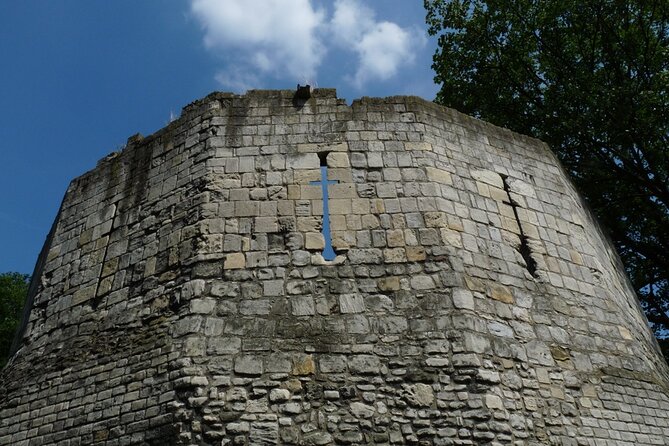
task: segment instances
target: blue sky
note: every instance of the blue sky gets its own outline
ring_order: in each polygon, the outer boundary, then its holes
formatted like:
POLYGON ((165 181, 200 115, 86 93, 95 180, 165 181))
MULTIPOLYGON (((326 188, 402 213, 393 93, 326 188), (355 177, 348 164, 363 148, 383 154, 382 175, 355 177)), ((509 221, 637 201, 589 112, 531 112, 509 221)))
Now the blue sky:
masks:
POLYGON ((0 272, 17 271, 30 274, 70 180, 95 167, 96 161, 123 146, 128 136, 138 132, 147 135, 163 127, 185 105, 216 90, 242 93, 249 88, 293 88, 298 83, 337 88, 339 97, 350 102, 357 97, 415 94, 432 100, 438 88, 432 83, 431 58, 437 43, 426 35, 422 2, 402 0, 113 0, 30 0, 4 1, 0 7, 0 242, 0 272))

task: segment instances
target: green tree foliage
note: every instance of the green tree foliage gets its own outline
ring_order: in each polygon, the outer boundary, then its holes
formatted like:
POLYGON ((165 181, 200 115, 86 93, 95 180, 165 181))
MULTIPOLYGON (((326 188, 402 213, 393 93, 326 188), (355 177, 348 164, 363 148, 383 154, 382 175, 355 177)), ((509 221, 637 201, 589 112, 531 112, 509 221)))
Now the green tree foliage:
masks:
POLYGON ((438 48, 434 56, 435 81, 443 85, 436 98, 437 102, 510 129, 542 139, 554 149, 595 213, 611 235, 649 319, 659 335, 669 331, 669 110, 669 0, 493 0, 425 0, 430 35, 438 35, 438 48))
POLYGON ((11 272, 10 273, 0 273, 0 368, 6 364, 11 346, 17 327, 20 322, 22 310, 27 296, 29 283, 29 275, 11 272))

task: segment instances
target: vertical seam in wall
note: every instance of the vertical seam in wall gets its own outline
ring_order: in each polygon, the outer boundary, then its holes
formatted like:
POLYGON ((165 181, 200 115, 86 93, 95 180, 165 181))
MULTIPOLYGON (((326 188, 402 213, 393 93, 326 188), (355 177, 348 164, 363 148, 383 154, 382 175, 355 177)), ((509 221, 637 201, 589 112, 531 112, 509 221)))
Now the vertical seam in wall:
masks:
POLYGON ((537 263, 531 256, 532 252, 528 242, 528 237, 524 232, 522 223, 519 217, 517 208, 519 207, 518 203, 512 199, 510 187, 507 181, 508 176, 499 174, 502 179, 505 191, 509 200, 508 204, 512 207, 514 215, 520 231, 520 245, 517 249, 525 261, 526 264, 526 268, 531 275, 536 278, 538 277, 537 270, 537 263))
MULTIPOLYGON (((101 282, 103 278, 102 276, 107 258, 108 249, 111 242, 111 236, 113 232, 114 228, 114 224, 119 207, 120 202, 115 202, 117 203, 113 203, 114 207, 114 212, 111 219, 112 223, 109 230, 108 234, 109 238, 105 245, 104 252, 101 263, 100 271, 96 285, 95 292, 91 301, 91 306, 94 311, 98 305, 98 293, 101 282)), ((100 236, 104 237, 105 233, 100 236)))

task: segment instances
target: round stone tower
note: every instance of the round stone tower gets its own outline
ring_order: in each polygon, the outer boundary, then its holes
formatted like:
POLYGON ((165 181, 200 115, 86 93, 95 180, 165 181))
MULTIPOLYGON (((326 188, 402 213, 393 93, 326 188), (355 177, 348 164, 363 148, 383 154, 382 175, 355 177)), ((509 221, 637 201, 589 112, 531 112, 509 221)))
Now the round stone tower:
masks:
POLYGON ((330 89, 291 91, 251 91, 242 96, 217 92, 184 108, 181 118, 149 137, 133 136, 122 151, 110 155, 70 185, 33 276, 29 306, 11 361, 0 376, 0 445, 351 445, 669 445, 669 373, 615 253, 546 144, 414 97, 364 98, 349 106, 330 89))

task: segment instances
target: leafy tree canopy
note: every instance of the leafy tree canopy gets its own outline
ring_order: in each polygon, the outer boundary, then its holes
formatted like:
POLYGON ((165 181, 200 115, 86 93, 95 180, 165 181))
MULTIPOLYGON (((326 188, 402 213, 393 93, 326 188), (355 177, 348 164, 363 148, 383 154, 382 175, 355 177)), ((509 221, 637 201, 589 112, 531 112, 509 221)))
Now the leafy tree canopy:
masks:
POLYGON ((20 322, 21 315, 27 295, 29 283, 29 275, 12 272, 8 273, 0 273, 0 368, 6 364, 11 346, 15 333, 17 327, 20 322))
POLYGON ((451 0, 425 0, 429 33, 438 36, 438 48, 434 56, 435 81, 443 85, 435 101, 504 127, 542 139, 553 148, 611 236, 656 333, 665 335, 669 327, 669 123, 669 0, 451 0))

